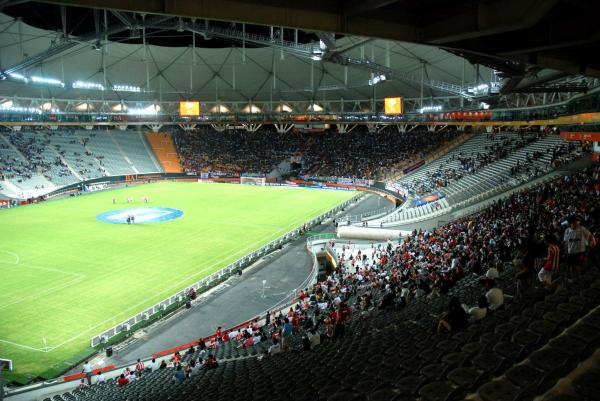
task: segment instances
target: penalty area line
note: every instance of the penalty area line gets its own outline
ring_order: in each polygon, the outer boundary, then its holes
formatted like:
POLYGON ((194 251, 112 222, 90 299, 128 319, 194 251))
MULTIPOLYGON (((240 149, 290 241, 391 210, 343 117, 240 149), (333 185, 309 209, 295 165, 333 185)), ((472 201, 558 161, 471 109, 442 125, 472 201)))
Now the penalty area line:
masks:
POLYGON ((23 348, 34 351, 41 352, 45 352, 43 353, 49 352, 53 349, 49 347, 46 349, 41 348, 37 348, 21 344, 6 340, 0 339, 0 342, 12 345, 18 347, 23 348))

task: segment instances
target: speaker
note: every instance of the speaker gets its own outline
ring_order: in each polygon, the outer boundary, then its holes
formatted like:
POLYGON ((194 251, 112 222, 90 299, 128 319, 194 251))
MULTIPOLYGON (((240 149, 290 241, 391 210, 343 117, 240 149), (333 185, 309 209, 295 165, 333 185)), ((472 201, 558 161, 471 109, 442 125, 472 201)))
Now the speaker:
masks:
POLYGON ((106 351, 106 357, 112 357, 113 353, 113 348, 111 347, 107 347, 105 351, 106 351))
POLYGON ((191 301, 188 300, 186 303, 186 309, 190 309, 192 306, 191 301))

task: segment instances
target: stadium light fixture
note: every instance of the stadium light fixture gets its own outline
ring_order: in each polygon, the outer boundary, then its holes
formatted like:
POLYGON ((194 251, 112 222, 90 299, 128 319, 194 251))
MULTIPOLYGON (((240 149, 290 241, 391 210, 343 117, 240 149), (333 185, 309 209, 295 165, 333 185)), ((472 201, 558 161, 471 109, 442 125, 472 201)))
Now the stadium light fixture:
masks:
POLYGON ((112 88, 113 91, 128 92, 133 92, 137 93, 141 92, 141 88, 137 86, 121 84, 114 84, 112 88))
POLYGON ((18 73, 9 73, 8 76, 15 80, 21 81, 25 83, 28 83, 29 79, 23 75, 18 73))
POLYGON ((40 107, 41 110, 45 112, 56 113, 57 113, 61 110, 58 108, 53 106, 51 102, 44 102, 40 107))
POLYGON ((443 107, 441 105, 437 105, 433 106, 425 106, 420 109, 419 110, 420 113, 433 112, 437 112, 442 111, 443 107))
POLYGON ((48 78, 36 76, 33 76, 30 78, 33 83, 45 85, 49 85, 61 87, 65 88, 65 84, 61 81, 57 79, 52 78, 48 78))
POLYGON ((103 85, 98 83, 89 82, 83 81, 77 81, 73 82, 72 87, 75 89, 87 89, 104 91, 105 89, 103 85))
POLYGON ((248 113, 260 113, 262 110, 257 106, 253 104, 251 105, 247 105, 243 110, 243 112, 248 113))
POLYGON ((144 108, 132 108, 127 110, 128 114, 133 115, 157 115, 160 110, 161 109, 159 105, 152 104, 144 108))
POLYGON ((222 104, 221 105, 215 106, 211 109, 210 110, 211 113, 227 113, 230 111, 228 107, 222 104))
POLYGON ((387 78, 385 74, 379 74, 381 75, 373 76, 369 81, 369 85, 372 86, 378 84, 378 83, 386 80, 387 78))
POLYGON ((42 112, 43 111, 38 108, 30 107, 18 107, 12 106, 10 107, 0 106, 0 112, 7 112, 26 113, 37 114, 41 114, 42 112))
POLYGON ((291 107, 288 105, 284 103, 285 104, 278 105, 275 109, 276 112, 286 112, 288 113, 293 111, 291 107))
POLYGON ((324 110, 323 107, 316 103, 314 103, 309 106, 308 111, 318 112, 322 112, 324 110))

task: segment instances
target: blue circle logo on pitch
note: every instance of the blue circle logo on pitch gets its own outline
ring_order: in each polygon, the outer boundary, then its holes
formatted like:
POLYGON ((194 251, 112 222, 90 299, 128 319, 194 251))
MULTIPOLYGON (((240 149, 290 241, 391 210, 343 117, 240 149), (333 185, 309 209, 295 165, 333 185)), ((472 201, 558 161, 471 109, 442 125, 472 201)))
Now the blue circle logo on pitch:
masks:
POLYGON ((133 217, 131 221, 133 224, 148 223, 156 223, 163 222, 181 217, 184 212, 178 209, 157 207, 146 207, 144 208, 135 208, 116 210, 105 212, 96 216, 96 219, 103 222, 117 224, 128 224, 127 219, 133 217))

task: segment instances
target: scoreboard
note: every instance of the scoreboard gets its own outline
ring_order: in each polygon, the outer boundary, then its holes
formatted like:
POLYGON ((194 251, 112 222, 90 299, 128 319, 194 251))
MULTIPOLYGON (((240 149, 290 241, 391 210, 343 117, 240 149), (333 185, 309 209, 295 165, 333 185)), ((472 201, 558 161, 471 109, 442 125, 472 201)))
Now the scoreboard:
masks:
POLYGON ((199 116, 200 112, 200 103, 197 101, 181 101, 179 107, 179 112, 180 116, 189 117, 195 116, 199 116))
POLYGON ((385 109, 384 107, 385 114, 402 114, 403 110, 402 97, 386 97, 384 101, 385 109))

